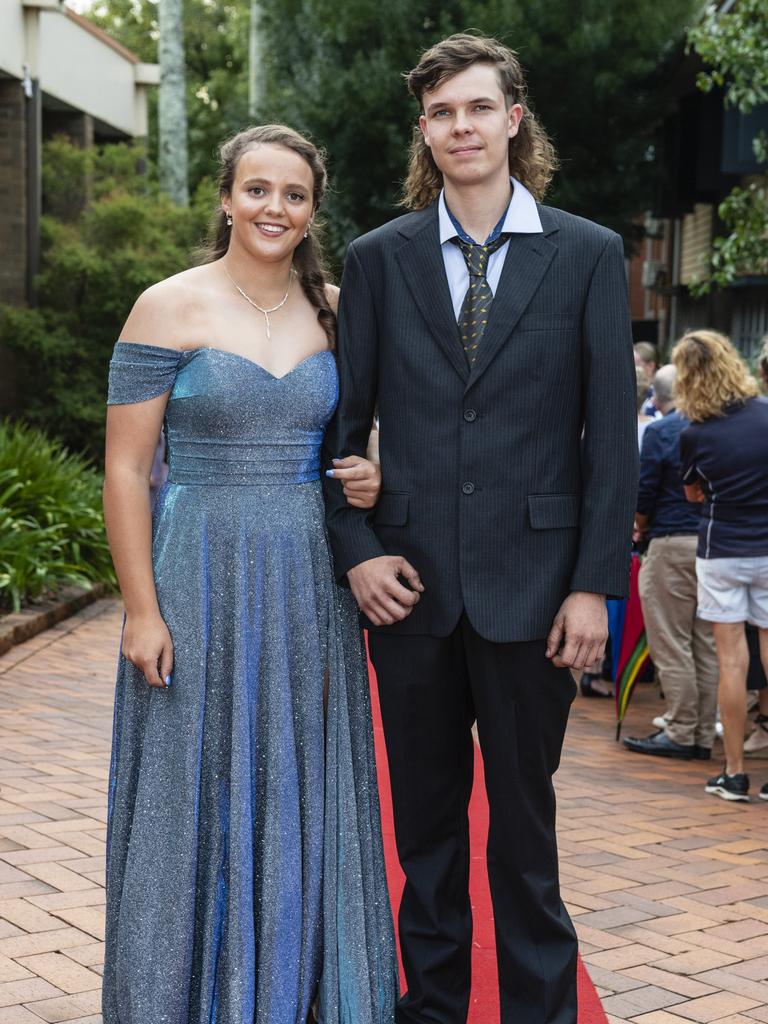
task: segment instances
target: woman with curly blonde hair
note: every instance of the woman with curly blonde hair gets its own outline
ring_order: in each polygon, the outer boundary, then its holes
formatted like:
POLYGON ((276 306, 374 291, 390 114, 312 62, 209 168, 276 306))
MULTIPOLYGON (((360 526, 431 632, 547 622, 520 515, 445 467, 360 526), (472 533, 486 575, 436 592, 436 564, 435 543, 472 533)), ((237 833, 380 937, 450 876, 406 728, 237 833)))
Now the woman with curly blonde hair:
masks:
MULTIPOLYGON (((707 783, 705 791, 728 800, 748 801, 749 780, 743 769, 743 744, 746 719, 746 681, 750 657, 743 623, 748 622, 758 629, 761 661, 768 671, 768 400, 759 396, 758 386, 735 348, 726 336, 707 329, 687 333, 676 345, 671 356, 677 371, 675 394, 677 409, 692 422, 681 436, 681 460, 687 499, 703 503, 697 552, 698 617, 712 622, 719 664, 719 703, 724 732, 725 764, 723 771, 707 783)), ((768 783, 761 790, 759 796, 768 801, 768 783)))

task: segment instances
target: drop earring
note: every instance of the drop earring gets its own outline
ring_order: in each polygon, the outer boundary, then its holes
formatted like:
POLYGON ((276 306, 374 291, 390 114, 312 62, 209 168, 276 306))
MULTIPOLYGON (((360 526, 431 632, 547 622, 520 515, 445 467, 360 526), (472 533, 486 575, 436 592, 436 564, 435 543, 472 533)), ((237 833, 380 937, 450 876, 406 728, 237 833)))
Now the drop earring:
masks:
POLYGON ((226 222, 227 226, 231 227, 233 223, 233 219, 231 213, 232 212, 226 211, 226 222))

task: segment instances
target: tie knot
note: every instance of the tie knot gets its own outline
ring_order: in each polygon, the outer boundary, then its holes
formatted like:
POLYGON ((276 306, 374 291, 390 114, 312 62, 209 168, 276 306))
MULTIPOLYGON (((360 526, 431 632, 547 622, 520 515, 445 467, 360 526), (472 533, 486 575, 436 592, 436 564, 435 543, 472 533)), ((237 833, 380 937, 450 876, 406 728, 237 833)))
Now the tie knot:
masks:
POLYGON ((510 233, 501 233, 495 240, 489 243, 482 244, 465 241, 457 237, 450 240, 459 247, 465 259, 470 276, 485 277, 490 256, 505 244, 510 237, 510 233))

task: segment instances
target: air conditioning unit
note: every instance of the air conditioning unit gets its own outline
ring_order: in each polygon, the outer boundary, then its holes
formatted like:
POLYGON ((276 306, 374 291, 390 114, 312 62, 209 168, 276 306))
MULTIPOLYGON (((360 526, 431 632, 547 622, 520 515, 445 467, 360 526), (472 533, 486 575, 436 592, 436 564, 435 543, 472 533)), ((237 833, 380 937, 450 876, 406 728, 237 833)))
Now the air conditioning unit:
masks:
POLYGON ((660 276, 664 268, 663 262, 656 260, 646 260, 643 262, 641 279, 642 287, 649 290, 655 289, 660 276))

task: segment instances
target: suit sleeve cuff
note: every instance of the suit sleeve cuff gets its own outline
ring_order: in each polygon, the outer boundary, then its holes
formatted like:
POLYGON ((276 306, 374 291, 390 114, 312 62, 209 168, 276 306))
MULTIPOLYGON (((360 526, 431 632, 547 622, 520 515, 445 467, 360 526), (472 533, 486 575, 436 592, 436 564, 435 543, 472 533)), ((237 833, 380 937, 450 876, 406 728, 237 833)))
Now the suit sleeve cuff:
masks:
POLYGON ((383 556, 386 552, 365 517, 358 514, 349 518, 343 531, 330 530, 335 575, 338 583, 344 583, 348 571, 364 561, 383 556))

